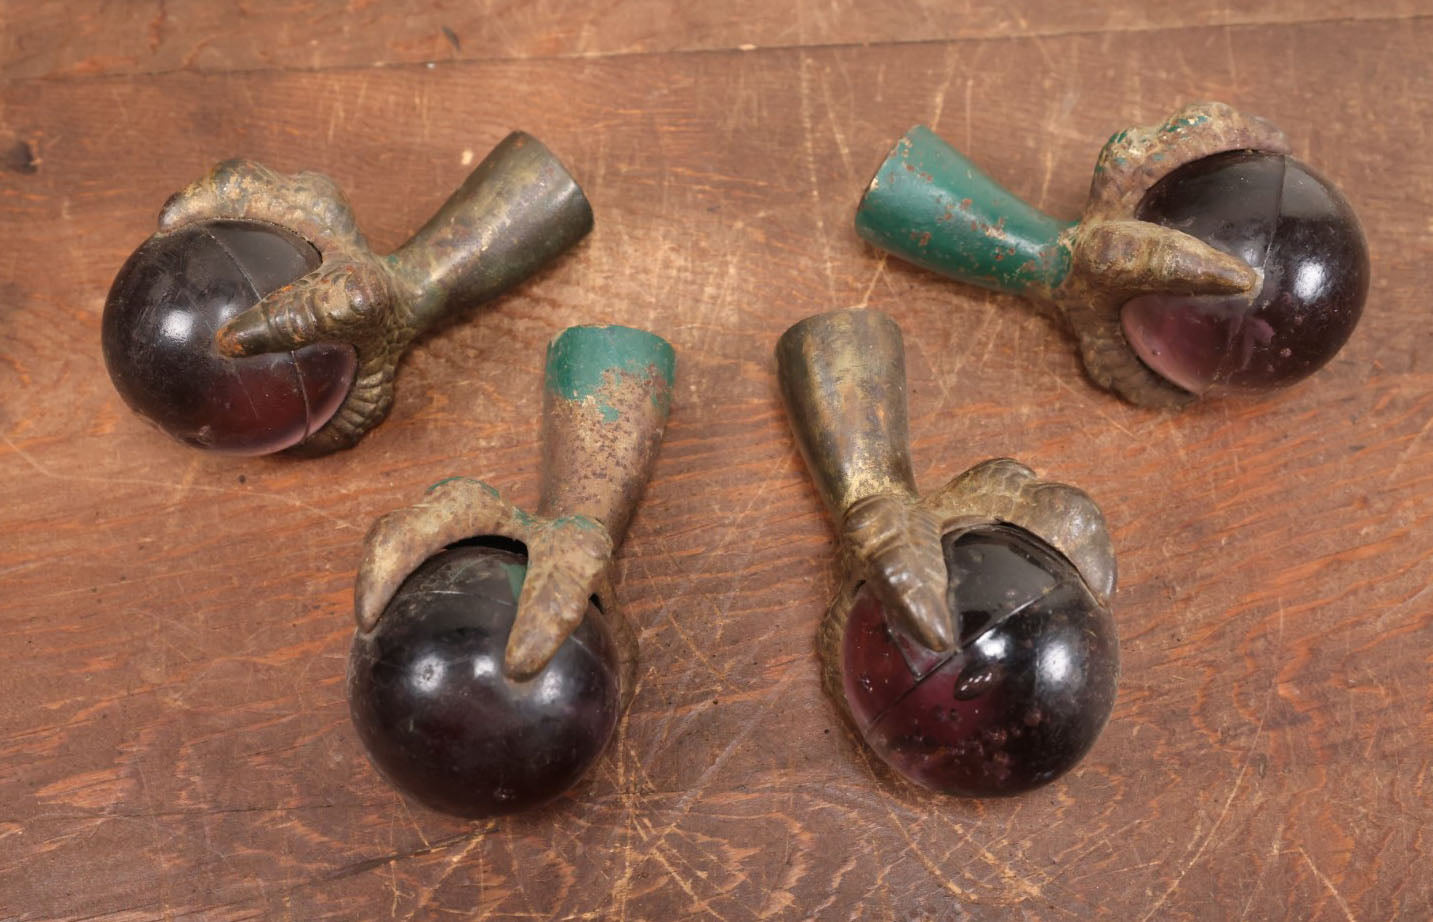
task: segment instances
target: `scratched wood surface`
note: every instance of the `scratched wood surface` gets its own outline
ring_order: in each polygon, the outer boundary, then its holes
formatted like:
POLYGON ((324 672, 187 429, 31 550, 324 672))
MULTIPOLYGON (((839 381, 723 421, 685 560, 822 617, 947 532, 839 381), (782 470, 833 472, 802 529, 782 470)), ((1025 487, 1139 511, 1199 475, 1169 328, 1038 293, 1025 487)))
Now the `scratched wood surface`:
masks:
POLYGON ((1433 115, 1433 19, 1426 3, 1258 2, 1237 11, 1194 3, 1040 4, 1019 15, 1002 3, 724 4, 670 11, 659 4, 496 3, 461 12, 435 2, 402 17, 371 3, 216 7, 168 2, 73 11, 58 3, 0 4, 0 715, 0 920, 491 919, 1422 919, 1433 913, 1433 588, 1433 324, 1433 168, 1425 151, 1433 115), (776 403, 770 348, 786 326, 814 312, 856 304, 890 311, 906 329, 917 478, 929 488, 984 457, 1011 455, 1095 495, 1115 530, 1124 673, 1115 715, 1093 752, 1068 778, 1020 799, 976 803, 920 793, 873 765, 819 691, 812 632, 835 583, 831 534, 776 403), (678 397, 664 450, 622 555, 620 593, 642 641, 639 688, 617 739, 586 783, 543 813, 485 823, 459 822, 404 803, 372 773, 349 725, 343 691, 353 569, 366 525, 454 472, 487 478, 520 503, 533 503, 542 346, 562 326, 599 319, 651 327, 679 348, 678 397), (1312 381, 1268 399, 1215 401, 1175 417, 1131 408, 1086 384, 1065 334, 1011 300, 939 280, 873 253, 850 230, 855 199, 890 142, 913 122, 928 121, 1018 193, 1061 216, 1078 213, 1097 146, 1113 131, 1197 98, 1220 98, 1279 122, 1303 157, 1339 183, 1363 215, 1376 268, 1366 318, 1346 350, 1312 381), (346 187, 374 244, 395 247, 510 127, 528 128, 564 157, 595 203, 597 231, 550 271, 409 355, 392 417, 352 452, 316 461, 219 459, 167 442, 127 412, 109 384, 97 347, 107 284, 169 193, 219 159, 244 154, 281 169, 322 168, 346 187))

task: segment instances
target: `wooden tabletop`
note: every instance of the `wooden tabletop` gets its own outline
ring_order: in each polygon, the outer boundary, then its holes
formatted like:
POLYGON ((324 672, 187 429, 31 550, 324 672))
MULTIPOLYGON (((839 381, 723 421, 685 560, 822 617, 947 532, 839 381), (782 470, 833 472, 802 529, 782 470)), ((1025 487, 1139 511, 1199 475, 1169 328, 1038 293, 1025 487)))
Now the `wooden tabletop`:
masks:
POLYGON ((1433 164, 1433 11, 1426 0, 1077 3, 769 2, 452 4, 144 2, 85 4, 0 0, 0 684, 0 920, 745 919, 1423 919, 1433 907, 1433 164), (1066 778, 1015 800, 970 801, 923 793, 877 768, 820 690, 813 632, 837 581, 832 528, 809 482, 775 393, 772 346, 783 329, 809 314, 854 305, 889 311, 905 329, 916 478, 927 490, 984 458, 1008 455, 1088 491, 1105 509, 1118 554, 1122 681, 1112 720, 1088 758, 1066 778), (351 727, 343 691, 355 566, 368 523, 453 473, 485 478, 521 505, 535 503, 542 347, 563 326, 600 320, 650 328, 679 351, 676 403, 657 469, 621 554, 619 595, 640 636, 642 659, 632 708, 590 778, 548 810, 495 822, 460 822, 405 802, 373 773, 351 727), (1068 334, 1012 299, 935 278, 864 246, 851 227, 857 197, 892 141, 915 122, 928 123, 1015 192, 1062 218, 1079 214, 1097 149, 1111 133, 1199 99, 1219 99, 1277 122, 1301 157, 1340 185, 1362 216, 1374 262, 1365 320, 1329 367, 1286 393, 1210 401, 1178 415, 1136 409, 1088 384, 1068 334), (328 173, 346 190, 377 249, 399 245, 511 128, 530 130, 566 161, 594 203, 596 232, 546 273, 414 348, 401 367, 392 416, 353 450, 315 461, 214 457, 168 441, 126 410, 104 371, 98 335, 106 287, 170 193, 229 156, 328 173))

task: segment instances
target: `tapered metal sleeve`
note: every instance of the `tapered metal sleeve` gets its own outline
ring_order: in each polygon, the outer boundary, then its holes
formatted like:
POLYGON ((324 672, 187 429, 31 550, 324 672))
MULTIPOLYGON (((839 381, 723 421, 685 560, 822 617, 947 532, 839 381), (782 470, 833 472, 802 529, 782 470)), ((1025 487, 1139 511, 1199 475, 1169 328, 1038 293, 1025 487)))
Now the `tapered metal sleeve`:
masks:
POLYGON ((549 518, 582 515, 604 524, 615 546, 619 544, 654 463, 670 409, 675 367, 675 351, 664 339, 646 331, 620 326, 581 326, 568 329, 556 337, 548 348, 543 423, 543 476, 538 514, 549 518))
POLYGON ((411 303, 420 329, 431 324, 448 311, 486 300, 519 283, 585 236, 593 228, 593 212, 582 190, 563 164, 537 139, 523 132, 513 132, 495 147, 429 221, 388 259, 399 281, 415 294, 411 303))
POLYGON ((783 334, 776 347, 778 379, 790 422, 806 463, 834 522, 840 524, 847 509, 858 499, 877 493, 903 493, 914 496, 915 486, 910 462, 903 341, 898 325, 884 313, 867 310, 846 310, 815 315, 794 325, 783 334))
POLYGON ((925 126, 915 126, 896 142, 870 183, 856 211, 855 228, 863 239, 908 261, 957 280, 995 290, 1019 294, 1055 288, 1064 278, 1070 267, 1071 254, 1061 235, 1072 224, 1047 216, 1004 188, 925 126))

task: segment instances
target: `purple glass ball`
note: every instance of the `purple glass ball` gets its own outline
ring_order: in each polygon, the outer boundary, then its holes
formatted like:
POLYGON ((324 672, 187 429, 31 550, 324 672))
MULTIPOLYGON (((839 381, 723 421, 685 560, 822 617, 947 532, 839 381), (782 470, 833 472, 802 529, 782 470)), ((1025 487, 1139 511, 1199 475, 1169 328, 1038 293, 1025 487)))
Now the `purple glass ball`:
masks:
POLYGON ((1333 186, 1302 163, 1286 155, 1259 151, 1234 151, 1203 158, 1174 170, 1148 190, 1135 217, 1185 232, 1262 270, 1262 283, 1252 296, 1227 297, 1151 294, 1135 297, 1123 305, 1121 319, 1125 338, 1145 365, 1175 385, 1198 395, 1219 387, 1262 390, 1287 386, 1313 373, 1330 360, 1349 338, 1361 315, 1369 283, 1369 257, 1363 233, 1351 206, 1333 186))
POLYGON ((909 780, 934 790, 966 796, 998 796, 1022 793, 1053 780, 1072 768, 1092 746, 1112 711, 1118 675, 1118 646, 1113 617, 1095 598, 1069 560, 1025 530, 1000 523, 946 534, 942 544, 949 578, 948 605, 959 613, 958 642, 954 652, 932 653, 889 623, 884 608, 869 587, 859 591, 848 617, 842 644, 844 694, 851 716, 864 739, 887 764, 909 780))
POLYGON ((347 395, 356 373, 356 352, 348 345, 322 344, 291 351, 232 359, 218 354, 212 337, 223 324, 264 297, 319 266, 319 254, 306 240, 278 226, 255 222, 213 221, 151 236, 124 264, 110 289, 101 322, 105 363, 117 390, 130 408, 182 442, 223 453, 250 455, 271 453, 297 444, 328 421, 347 395))
POLYGON ((556 798, 575 784, 599 756, 614 731, 621 707, 617 650, 595 606, 539 674, 522 682, 508 678, 503 670, 504 654, 526 570, 526 556, 500 547, 459 545, 433 556, 407 578, 372 632, 355 634, 349 661, 348 693, 352 720, 373 764, 394 787, 434 809, 465 817, 488 817, 532 808, 556 798))

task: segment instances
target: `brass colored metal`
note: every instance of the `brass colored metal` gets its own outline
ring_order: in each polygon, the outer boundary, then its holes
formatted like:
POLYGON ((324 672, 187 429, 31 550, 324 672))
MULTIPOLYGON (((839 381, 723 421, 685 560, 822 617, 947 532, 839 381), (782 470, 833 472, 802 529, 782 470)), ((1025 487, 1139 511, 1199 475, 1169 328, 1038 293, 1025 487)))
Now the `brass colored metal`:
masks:
POLYGON ((355 615, 360 631, 372 631, 405 578, 425 560, 454 542, 477 537, 504 537, 524 544, 529 562, 505 656, 505 671, 517 680, 538 674, 582 619, 593 597, 618 644, 625 701, 637 655, 635 636, 623 616, 612 588, 613 558, 655 462, 670 406, 674 360, 670 345, 652 334, 627 327, 574 327, 557 336, 549 348, 547 387, 544 400, 542 492, 536 516, 507 503, 493 487, 474 479, 455 477, 436 484, 419 504, 382 515, 368 533, 355 587, 355 615))
POLYGON ((905 620, 910 630, 932 649, 949 650, 957 637, 945 604, 946 570, 940 547, 939 524, 919 502, 910 462, 903 345, 899 328, 889 316, 875 311, 857 310, 826 313, 799 322, 784 333, 776 348, 779 381, 793 429, 817 488, 842 537, 849 565, 864 572, 889 608, 905 620))
POLYGON ((904 391, 906 379, 903 344, 899 328, 889 316, 875 311, 855 310, 826 313, 801 321, 787 330, 776 345, 782 392, 801 446, 828 511, 836 518, 862 498, 882 493, 915 496, 915 484, 907 446, 909 439, 904 391))
POLYGON ((1007 458, 980 463, 930 494, 918 495, 912 478, 907 430, 904 357, 900 329, 888 315, 871 310, 847 310, 811 316, 787 330, 776 347, 778 376, 788 415, 807 466, 840 534, 844 581, 818 632, 827 686, 835 700, 842 702, 839 650, 847 618, 858 589, 870 582, 887 611, 928 648, 939 652, 955 645, 957 612, 948 610, 947 574, 941 544, 942 534, 980 524, 1007 523, 1028 530, 1070 559, 1101 604, 1107 603, 1116 585, 1115 557, 1103 516, 1091 498, 1076 487, 1039 479, 1030 468, 1007 458))
POLYGON ((413 340, 442 319, 511 288, 580 240, 593 226, 592 210, 576 181, 549 150, 529 134, 514 132, 499 144, 437 212, 409 241, 388 257, 373 253, 359 229, 346 197, 328 177, 315 173, 282 174, 247 160, 228 160, 166 202, 159 219, 161 232, 215 219, 247 219, 285 226, 304 237, 321 252, 319 269, 268 296, 221 328, 215 336, 220 353, 234 357, 295 349, 318 342, 352 344, 357 351, 358 373, 348 396, 328 423, 289 451, 316 456, 351 446, 386 417, 392 405, 397 361, 413 340))

